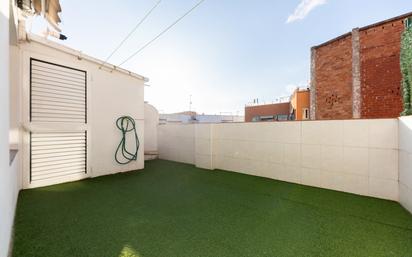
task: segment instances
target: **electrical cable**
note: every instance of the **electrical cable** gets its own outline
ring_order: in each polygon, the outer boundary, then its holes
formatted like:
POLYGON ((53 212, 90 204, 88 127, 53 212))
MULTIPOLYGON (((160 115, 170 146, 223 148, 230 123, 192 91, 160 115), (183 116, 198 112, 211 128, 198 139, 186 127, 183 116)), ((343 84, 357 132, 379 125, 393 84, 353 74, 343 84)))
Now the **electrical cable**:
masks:
POLYGON ((184 14, 176 20, 174 22, 161 32, 155 37, 144 45, 118 65, 119 66, 120 66, 127 62, 143 50, 159 38, 165 33, 169 30, 175 25, 179 22, 185 17, 189 14, 201 4, 206 0, 200 0, 199 2, 190 9, 184 14))
POLYGON ((137 156, 140 144, 137 133, 135 120, 132 117, 128 116, 121 116, 123 117, 119 117, 116 121, 116 125, 119 130, 121 130, 122 134, 122 138, 116 150, 115 155, 115 159, 118 164, 120 164, 124 165, 137 160, 137 156), (128 132, 130 132, 134 133, 135 143, 135 150, 132 152, 128 151, 126 146, 127 144, 127 140, 126 140, 128 132), (121 153, 124 160, 123 161, 119 160, 118 156, 121 149, 121 153))
POLYGON ((163 0, 158 0, 156 3, 145 15, 137 24, 129 33, 121 42, 111 53, 104 61, 101 65, 100 67, 104 66, 108 61, 121 47, 130 37, 140 26, 150 15, 162 1, 163 0))

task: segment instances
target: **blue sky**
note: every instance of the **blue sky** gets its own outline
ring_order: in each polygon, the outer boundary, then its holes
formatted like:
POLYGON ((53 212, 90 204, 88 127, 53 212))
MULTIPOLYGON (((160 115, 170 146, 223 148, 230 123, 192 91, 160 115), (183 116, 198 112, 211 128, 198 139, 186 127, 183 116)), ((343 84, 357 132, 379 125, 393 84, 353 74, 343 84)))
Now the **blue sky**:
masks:
MULTIPOLYGON (((150 87, 145 87, 145 99, 163 112, 175 112, 187 110, 189 106, 189 95, 192 95, 192 109, 200 113, 218 114, 223 113, 243 114, 244 105, 256 98, 263 102, 270 103, 279 97, 288 95, 294 87, 307 85, 310 78, 310 47, 321 43, 358 27, 412 11, 412 3, 407 0, 274 0, 225 0, 206 0, 205 2, 163 36, 123 66, 125 68, 148 77, 150 87)), ((99 1, 61 0, 62 10, 62 30, 70 38, 64 44, 100 59, 105 59, 110 53, 158 0, 124 1, 105 0, 99 1)), ((152 14, 112 58, 109 62, 117 65, 138 49, 198 2, 198 0, 163 0, 152 14)), ((32 31, 40 32, 40 22, 35 19, 32 31)))

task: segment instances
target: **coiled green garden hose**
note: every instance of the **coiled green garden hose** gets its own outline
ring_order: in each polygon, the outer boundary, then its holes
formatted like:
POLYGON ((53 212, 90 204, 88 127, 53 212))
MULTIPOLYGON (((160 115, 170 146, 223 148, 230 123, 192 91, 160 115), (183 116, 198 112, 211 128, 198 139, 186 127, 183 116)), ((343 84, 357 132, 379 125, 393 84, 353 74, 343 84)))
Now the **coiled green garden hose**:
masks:
POLYGON ((115 158, 116 162, 123 165, 137 160, 137 156, 140 144, 137 133, 135 120, 132 117, 128 116, 122 116, 117 119, 116 124, 117 128, 122 131, 122 138, 118 146, 115 154, 115 158), (132 152, 128 151, 126 145, 126 141, 127 133, 128 133, 130 132, 134 133, 135 143, 135 150, 132 152), (121 149, 121 153, 124 160, 125 161, 120 161, 118 157, 120 149, 121 149))

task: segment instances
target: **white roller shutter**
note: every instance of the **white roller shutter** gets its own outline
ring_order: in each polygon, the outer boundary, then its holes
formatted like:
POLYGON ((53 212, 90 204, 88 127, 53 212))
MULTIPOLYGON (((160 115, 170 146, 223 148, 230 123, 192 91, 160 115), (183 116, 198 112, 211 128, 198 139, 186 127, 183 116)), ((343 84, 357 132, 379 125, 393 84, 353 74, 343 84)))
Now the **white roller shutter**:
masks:
POLYGON ((79 125, 87 123, 87 75, 85 71, 80 70, 31 58, 30 63, 30 122, 34 127, 41 128, 30 132, 30 183, 37 185, 45 185, 74 180, 73 178, 80 178, 87 173, 87 131, 77 129, 65 130, 61 130, 62 127, 75 127, 79 125))
POLYGON ((62 132, 58 133, 49 133, 51 132, 41 133, 31 133, 31 175, 30 180, 34 182, 68 176, 78 174, 85 174, 87 170, 87 151, 86 147, 87 137, 87 132, 74 132, 66 133, 62 132))
POLYGON ((83 123, 87 123, 86 80, 86 72, 33 59, 31 61, 31 85, 30 122, 58 122, 83 123))

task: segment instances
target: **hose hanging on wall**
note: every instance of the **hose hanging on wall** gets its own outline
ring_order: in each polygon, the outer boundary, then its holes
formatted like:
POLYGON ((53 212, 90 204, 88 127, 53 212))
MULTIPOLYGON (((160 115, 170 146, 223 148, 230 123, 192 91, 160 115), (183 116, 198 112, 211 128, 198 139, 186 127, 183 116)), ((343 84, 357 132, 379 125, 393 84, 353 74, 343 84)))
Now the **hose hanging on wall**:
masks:
POLYGON ((128 116, 122 116, 117 119, 116 124, 117 128, 122 131, 122 138, 118 146, 115 154, 115 158, 116 162, 123 165, 137 160, 137 156, 140 143, 137 134, 135 121, 132 117, 128 116), (133 151, 128 151, 126 146, 127 142, 126 138, 128 132, 130 132, 134 133, 135 143, 135 150, 133 151), (118 156, 120 151, 121 148, 121 153, 124 160, 124 161, 119 160, 118 156))

